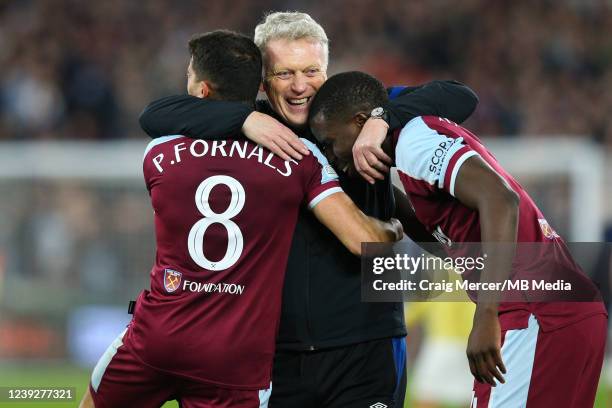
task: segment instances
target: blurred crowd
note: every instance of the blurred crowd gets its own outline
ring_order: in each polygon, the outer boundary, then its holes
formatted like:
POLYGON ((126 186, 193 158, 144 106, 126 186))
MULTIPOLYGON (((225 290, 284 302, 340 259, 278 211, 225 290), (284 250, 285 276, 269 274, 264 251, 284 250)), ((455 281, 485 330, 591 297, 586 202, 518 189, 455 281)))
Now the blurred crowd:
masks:
POLYGON ((454 78, 466 83, 480 95, 481 103, 467 125, 481 135, 497 136, 567 134, 593 138, 612 149, 612 122, 607 115, 612 109, 612 77, 612 37, 606 34, 612 24, 612 3, 608 0, 461 0, 435 0, 423 1, 377 0, 346 1, 340 0, 236 0, 230 3, 217 0, 176 2, 157 0, 140 2, 121 0, 86 2, 76 0, 0 1, 0 140, 81 139, 105 140, 115 138, 144 137, 137 124, 137 116, 146 103, 156 97, 185 92, 186 42, 193 33, 228 27, 251 35, 256 24, 267 10, 300 10, 308 12, 324 26, 331 41, 331 73, 353 69, 361 69, 377 75, 387 84, 417 84, 436 78, 454 78))
POLYGON ((35 182, 3 181, 0 185, 0 193, 4 198, 0 203, 0 299, 0 305, 11 305, 7 309, 41 311, 50 315, 61 314, 67 309, 81 303, 116 302, 124 303, 125 299, 138 293, 148 282, 148 273, 154 260, 154 237, 153 214, 144 186, 132 182, 98 183, 64 180, 40 181, 35 182), (13 288, 3 292, 3 277, 7 288, 13 288))

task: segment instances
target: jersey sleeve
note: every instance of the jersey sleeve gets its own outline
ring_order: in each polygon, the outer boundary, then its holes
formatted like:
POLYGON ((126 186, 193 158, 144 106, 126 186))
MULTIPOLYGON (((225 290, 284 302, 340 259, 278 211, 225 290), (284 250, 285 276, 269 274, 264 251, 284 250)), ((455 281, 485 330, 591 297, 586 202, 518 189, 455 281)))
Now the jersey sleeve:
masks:
POLYGON ((164 153, 154 151, 155 147, 167 142, 184 137, 180 135, 170 135, 157 138, 151 141, 146 147, 143 156, 143 173, 147 189, 151 194, 151 190, 158 181, 163 172, 163 168, 160 164, 164 161, 164 153))
POLYGON ((302 161, 305 166, 305 199, 310 209, 312 209, 325 198, 335 193, 343 191, 338 180, 338 175, 322 153, 315 144, 306 139, 301 138, 302 142, 308 147, 312 154, 305 157, 302 161))
MULTIPOLYGON (((396 146, 396 164, 398 171, 413 179, 427 184, 433 188, 442 190, 454 196, 455 181, 460 168, 467 159, 478 154, 467 145, 462 137, 455 135, 446 135, 428 126, 422 117, 417 117, 408 123, 400 132, 396 146)), ((438 118, 442 121, 449 121, 446 119, 438 118)))

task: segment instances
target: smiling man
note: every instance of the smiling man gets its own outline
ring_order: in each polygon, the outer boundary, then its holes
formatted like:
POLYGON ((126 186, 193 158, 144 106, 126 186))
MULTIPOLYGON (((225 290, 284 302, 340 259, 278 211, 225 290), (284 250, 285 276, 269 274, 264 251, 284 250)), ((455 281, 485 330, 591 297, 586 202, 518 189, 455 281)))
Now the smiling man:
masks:
MULTIPOLYGON (((326 79, 327 59, 327 44, 322 41, 316 41, 306 38, 301 38, 295 40, 280 38, 267 41, 264 50, 266 56, 264 89, 272 106, 283 121, 293 127, 302 127, 307 120, 310 103, 317 90, 326 79)), ((258 26, 255 35, 255 41, 262 43, 270 33, 266 32, 264 26, 258 26)))

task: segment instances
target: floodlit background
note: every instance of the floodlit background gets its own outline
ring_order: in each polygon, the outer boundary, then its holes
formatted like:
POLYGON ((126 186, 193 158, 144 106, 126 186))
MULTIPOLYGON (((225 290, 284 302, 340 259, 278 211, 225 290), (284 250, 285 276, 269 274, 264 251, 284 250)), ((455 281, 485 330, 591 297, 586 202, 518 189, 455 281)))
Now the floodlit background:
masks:
MULTIPOLYGON (((136 122, 142 108, 154 98, 185 92, 187 52, 186 43, 192 34, 225 27, 249 34, 266 11, 298 10, 308 12, 325 28, 330 39, 330 73, 359 69, 376 75, 388 85, 418 84, 434 79, 457 79, 471 86, 481 98, 478 108, 465 125, 483 138, 499 159, 527 188, 556 230, 570 241, 612 241, 612 102, 612 1, 604 0, 505 1, 467 0, 407 1, 403 0, 315 1, 236 0, 230 3, 222 1, 154 1, 0 0, 0 386, 74 386, 81 395, 87 384, 88 375, 99 355, 127 322, 126 304, 148 285, 148 273, 154 258, 153 216, 141 175, 142 152, 148 141, 136 122)), ((452 320, 467 322, 449 334, 442 323, 450 312, 407 305, 411 364, 409 392, 413 399, 421 399, 415 374, 423 371, 417 357, 426 355, 428 340, 441 336, 463 347, 470 308, 452 320)), ((604 407, 608 384, 603 374, 597 406, 604 407)), ((610 265, 610 258, 602 258, 602 265, 610 265)))

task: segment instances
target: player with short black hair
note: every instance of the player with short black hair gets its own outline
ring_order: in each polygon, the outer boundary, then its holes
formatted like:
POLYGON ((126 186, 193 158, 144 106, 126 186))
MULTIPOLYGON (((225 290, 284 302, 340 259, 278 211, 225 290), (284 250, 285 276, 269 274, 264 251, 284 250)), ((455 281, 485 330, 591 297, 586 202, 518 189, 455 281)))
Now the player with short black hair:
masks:
POLYGON ((252 106, 257 95, 261 80, 262 58, 259 50, 252 40, 241 34, 225 30, 217 30, 212 32, 196 35, 189 41, 188 45, 191 58, 191 65, 196 81, 205 81, 212 92, 209 98, 219 100, 239 101, 252 106))
POLYGON ((377 106, 382 106, 388 103, 389 97, 386 88, 378 79, 359 71, 353 71, 334 76, 334 81, 319 89, 317 96, 313 101, 310 109, 309 116, 311 116, 315 113, 322 112, 328 120, 333 121, 345 118, 352 114, 356 110, 370 111, 377 106))
MULTIPOLYGON (((495 283, 513 277, 539 279, 551 270, 557 279, 572 281, 572 290, 579 298, 572 302, 553 301, 543 302, 530 301, 532 293, 522 293, 518 301, 507 302, 493 294, 478 292, 472 330, 468 342, 467 353, 471 371, 475 378, 472 407, 542 407, 593 406, 604 355, 606 340, 607 313, 597 289, 574 261, 562 238, 556 233, 524 189, 497 161, 474 134, 445 118, 434 116, 421 116, 413 119, 402 128, 388 133, 381 147, 392 158, 419 223, 444 245, 452 257, 455 243, 481 242, 483 252, 488 258, 482 274, 465 274, 464 279, 495 283), (514 248, 518 243, 535 243, 527 256, 514 248)), ((382 87, 374 78, 360 72, 347 72, 330 77, 319 91, 311 107, 309 121, 313 133, 320 143, 332 147, 334 154, 345 161, 352 161, 352 147, 366 121, 379 106, 382 87), (361 91, 364 86, 371 91, 371 98, 361 91), (341 111, 344 115, 334 115, 334 109, 341 111)))

